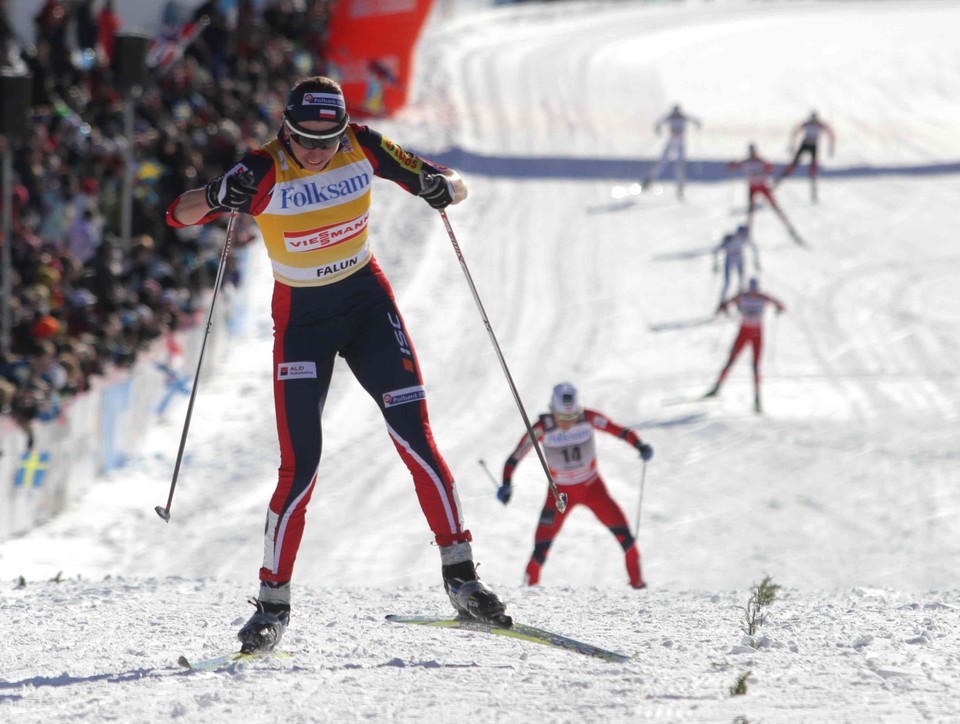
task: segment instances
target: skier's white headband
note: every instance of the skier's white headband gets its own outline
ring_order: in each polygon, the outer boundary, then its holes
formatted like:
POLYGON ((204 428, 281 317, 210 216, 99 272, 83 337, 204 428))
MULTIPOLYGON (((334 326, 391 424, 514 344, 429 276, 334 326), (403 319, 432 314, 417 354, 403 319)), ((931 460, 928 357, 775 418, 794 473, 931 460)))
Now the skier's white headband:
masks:
POLYGON ((310 129, 306 129, 298 125, 284 114, 283 121, 287 128, 296 135, 308 138, 322 140, 327 140, 338 139, 345 131, 350 118, 345 115, 342 120, 335 128, 321 131, 310 129))

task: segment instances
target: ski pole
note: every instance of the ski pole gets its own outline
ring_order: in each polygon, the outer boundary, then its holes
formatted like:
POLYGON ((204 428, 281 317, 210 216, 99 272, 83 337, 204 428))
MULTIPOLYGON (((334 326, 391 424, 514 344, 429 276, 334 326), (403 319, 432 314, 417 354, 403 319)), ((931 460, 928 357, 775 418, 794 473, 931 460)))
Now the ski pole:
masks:
POLYGON ((642 468, 640 486, 640 493, 637 512, 634 537, 638 539, 639 533, 639 528, 641 517, 643 498, 644 492, 647 461, 642 461, 642 468))
POLYGON ((532 444, 537 454, 551 490, 556 500, 557 508, 561 513, 566 509, 567 501, 567 494, 560 492, 550 473, 545 458, 524 408, 515 384, 509 371, 508 367, 480 298, 473 280, 445 210, 440 209, 439 213, 445 226, 450 240, 461 266, 495 350, 532 444))
POLYGON ((206 325, 185 420, 166 506, 156 506, 155 511, 165 521, 169 522, 170 516, 170 510, 183 457, 187 435, 192 415, 206 345, 212 324, 213 314, 218 293, 221 287, 237 214, 237 210, 233 210, 228 221, 225 239, 214 284, 206 325))
POLYGON ((780 313, 775 313, 772 325, 772 332, 769 347, 768 355, 770 364, 774 363, 776 350, 777 330, 778 326, 777 321, 780 313))
POLYGON ((732 213, 737 211, 737 182, 739 179, 739 175, 735 178, 732 171, 728 165, 726 169, 725 183, 729 190, 728 194, 729 204, 730 208, 733 210, 732 213))
POLYGON ((703 161, 701 141, 701 126, 695 126, 696 134, 696 148, 695 152, 697 155, 698 160, 696 164, 695 172, 698 177, 702 177, 703 161))
POLYGON ((485 471, 490 480, 499 491, 500 486, 495 477, 488 467, 482 458, 478 459, 478 463, 485 471))

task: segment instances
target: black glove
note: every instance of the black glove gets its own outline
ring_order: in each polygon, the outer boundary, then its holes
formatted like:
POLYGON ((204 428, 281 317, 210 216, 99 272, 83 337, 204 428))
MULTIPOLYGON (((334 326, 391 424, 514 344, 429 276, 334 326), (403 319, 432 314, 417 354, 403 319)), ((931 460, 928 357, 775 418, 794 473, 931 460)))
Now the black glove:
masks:
POLYGON ((509 504, 512 494, 512 484, 509 482, 504 482, 498 490, 497 493, 497 498, 505 505, 509 504))
POLYGON ((639 452, 640 458, 645 462, 649 460, 653 457, 653 449, 651 445, 645 443, 641 443, 637 445, 637 449, 639 452))
POLYGON ((421 179, 421 191, 419 195, 424 198, 431 207, 439 210, 443 209, 452 203, 454 199, 454 192, 451 184, 448 178, 441 174, 424 174, 421 179))
POLYGON ((251 200, 257 194, 257 187, 252 171, 246 170, 232 175, 226 174, 216 178, 206 184, 205 188, 206 200, 211 209, 223 208, 238 209, 251 200))

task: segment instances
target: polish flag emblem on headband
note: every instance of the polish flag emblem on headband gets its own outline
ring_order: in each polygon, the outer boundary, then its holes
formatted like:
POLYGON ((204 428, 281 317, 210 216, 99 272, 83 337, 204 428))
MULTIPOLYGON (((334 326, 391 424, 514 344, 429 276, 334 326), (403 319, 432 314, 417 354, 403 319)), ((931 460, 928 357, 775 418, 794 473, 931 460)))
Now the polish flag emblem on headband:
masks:
POLYGON ((335 94, 321 93, 307 93, 303 95, 302 105, 307 106, 315 106, 320 119, 328 118, 335 119, 341 114, 345 105, 343 97, 335 94))

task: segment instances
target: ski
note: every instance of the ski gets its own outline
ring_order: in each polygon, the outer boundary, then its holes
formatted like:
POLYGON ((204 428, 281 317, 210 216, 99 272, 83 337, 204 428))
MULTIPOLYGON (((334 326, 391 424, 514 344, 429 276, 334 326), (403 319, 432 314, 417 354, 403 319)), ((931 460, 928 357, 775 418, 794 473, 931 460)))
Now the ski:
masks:
POLYGON ((666 398, 661 401, 661 406, 665 407, 686 404, 691 404, 710 399, 712 399, 703 394, 698 394, 684 397, 678 396, 679 397, 666 398))
POLYGON ((711 315, 706 317, 694 318, 683 320, 679 320, 668 322, 647 324, 649 331, 655 332, 679 330, 711 324, 720 318, 716 315, 711 315))
POLYGON ((682 260, 694 258, 702 256, 707 256, 714 252, 714 247, 704 247, 700 248, 696 248, 674 252, 670 252, 653 255, 651 258, 652 261, 663 261, 682 260))
POLYGON ((228 667, 235 664, 262 658, 273 657, 287 658, 290 654, 272 651, 265 652, 252 652, 248 653, 238 652, 231 653, 197 661, 190 661, 182 654, 178 659, 178 664, 183 668, 195 671, 210 671, 228 667))
POLYGON ((784 225, 787 231, 796 244, 802 247, 809 248, 809 246, 796 230, 783 212, 774 206, 774 210, 784 225))
POLYGON ((809 245, 799 234, 792 226, 788 225, 787 230, 794 242, 800 246, 805 248, 809 248, 809 245))
POLYGON ((510 629, 485 622, 467 619, 450 619, 438 617, 417 615, 391 615, 385 616, 389 622, 481 632, 508 637, 571 651, 610 662, 620 663, 628 661, 633 657, 607 650, 551 632, 515 622, 510 629))

